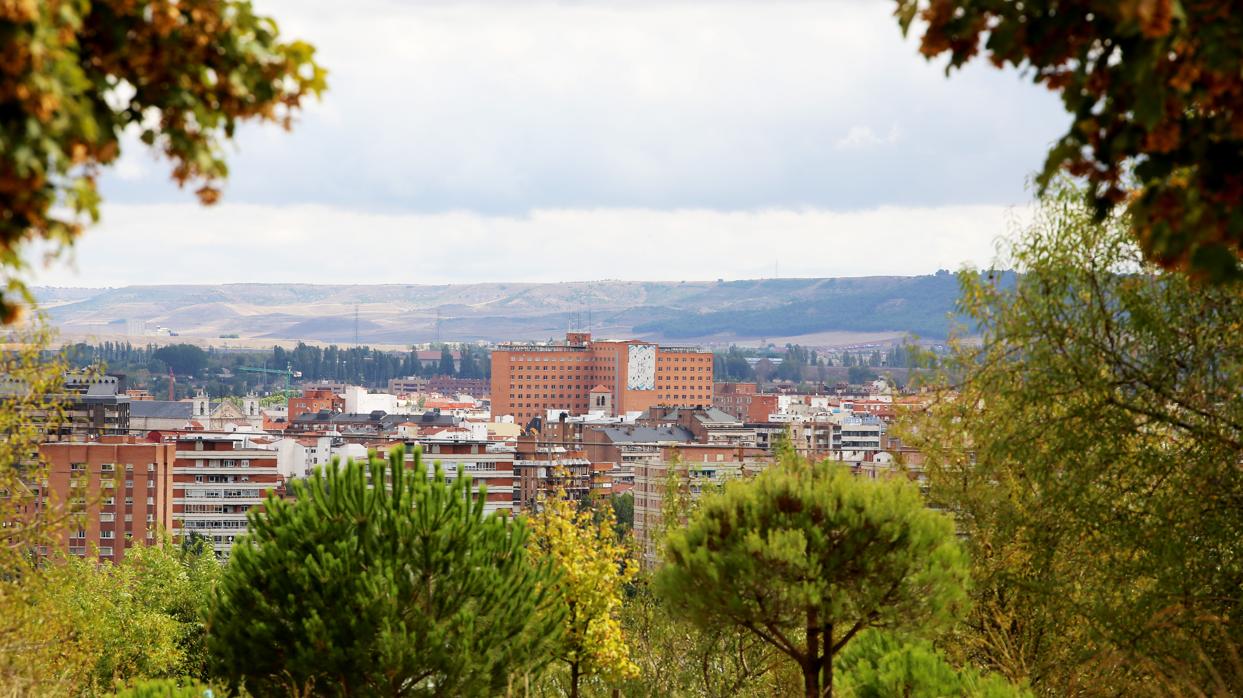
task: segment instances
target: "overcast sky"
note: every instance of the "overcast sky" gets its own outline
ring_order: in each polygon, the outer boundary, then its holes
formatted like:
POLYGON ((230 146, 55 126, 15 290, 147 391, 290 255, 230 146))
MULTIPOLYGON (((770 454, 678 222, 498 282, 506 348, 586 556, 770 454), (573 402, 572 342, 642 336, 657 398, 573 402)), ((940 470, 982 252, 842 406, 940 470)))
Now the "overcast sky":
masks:
POLYGON ((1068 121, 1053 95, 1015 74, 976 65, 946 80, 941 64, 927 64, 891 18, 893 3, 880 0, 624 0, 448 2, 381 0, 256 0, 258 10, 278 17, 284 34, 316 43, 329 74, 330 92, 304 114, 293 132, 250 126, 239 134, 223 203, 205 210, 167 180, 168 167, 133 143, 104 183, 103 222, 84 236, 70 261, 34 275, 35 284, 104 285, 254 281, 443 283, 492 280, 695 279, 926 273, 991 260, 996 238, 1030 198, 1024 184, 1068 121))

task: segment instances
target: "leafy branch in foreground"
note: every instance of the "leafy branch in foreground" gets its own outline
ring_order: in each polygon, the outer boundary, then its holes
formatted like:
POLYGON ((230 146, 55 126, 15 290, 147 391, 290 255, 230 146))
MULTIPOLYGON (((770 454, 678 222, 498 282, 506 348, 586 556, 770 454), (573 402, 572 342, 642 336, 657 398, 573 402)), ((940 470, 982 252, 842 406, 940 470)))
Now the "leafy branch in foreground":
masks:
POLYGON ((1147 259, 1169 268, 1180 268, 1221 279, 1243 277, 1243 218, 1238 205, 1243 199, 1243 17, 1230 0, 1024 0, 897 0, 897 14, 904 33, 917 26, 922 32, 921 50, 926 57, 949 55, 948 72, 982 54, 995 66, 1014 66, 1061 96, 1066 110, 1072 115, 1072 125, 1050 151, 1039 181, 1044 189, 1063 171, 1086 178, 1098 222, 1119 203, 1128 202, 1129 224, 1147 259))
POLYGON ((1236 284, 1203 285, 1150 265, 1130 236, 1128 220, 1116 217, 1100 223, 1079 192, 1060 183, 1043 198, 1033 223, 1018 238, 999 265, 1020 271, 1015 285, 1003 287, 974 272, 962 273, 961 313, 978 329, 982 341, 956 343, 937 404, 905 426, 907 440, 924 450, 932 503, 954 514, 972 554, 975 607, 953 650, 964 660, 993 669, 1044 694, 1236 693, 1243 688, 1243 627, 1238 624, 1243 585, 1243 400, 1243 288, 1236 284))
POLYGON ((256 14, 248 0, 41 0, 0 3, 0 29, 5 49, 0 56, 0 104, 6 115, 0 122, 0 270, 7 287, 0 291, 0 324, 12 323, 27 293, 18 276, 26 265, 21 254, 25 243, 39 238, 67 248, 82 231, 86 222, 98 220, 100 199, 96 183, 101 168, 116 162, 127 134, 159 151, 172 162, 172 178, 180 185, 195 185, 200 202, 211 204, 220 197, 219 183, 228 173, 222 146, 244 121, 271 121, 288 128, 305 99, 325 89, 325 71, 313 61, 314 47, 300 41, 282 42, 273 19, 256 14))

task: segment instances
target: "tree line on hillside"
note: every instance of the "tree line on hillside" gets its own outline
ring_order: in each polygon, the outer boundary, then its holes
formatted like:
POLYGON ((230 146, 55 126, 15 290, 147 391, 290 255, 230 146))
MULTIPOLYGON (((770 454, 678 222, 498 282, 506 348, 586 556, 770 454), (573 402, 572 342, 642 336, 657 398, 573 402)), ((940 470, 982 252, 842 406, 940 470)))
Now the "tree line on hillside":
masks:
POLYGON ((938 353, 909 343, 894 343, 884 350, 844 350, 821 353, 797 344, 787 344, 783 353, 773 348, 756 349, 731 346, 726 351, 714 353, 714 378, 719 381, 738 382, 764 382, 776 380, 798 383, 807 382, 831 383, 830 367, 842 367, 852 369, 846 374, 850 383, 855 384, 874 379, 882 368, 908 368, 925 369, 935 367, 938 353), (770 359, 762 364, 756 360, 770 359), (878 369, 869 372, 865 368, 878 369))
MULTIPOLYGON (((289 369, 301 375, 289 382, 328 380, 381 388, 392 378, 446 376, 464 378, 489 379, 491 366, 490 351, 467 344, 453 350, 447 345, 439 346, 440 359, 430 362, 420 361, 415 350, 400 352, 380 350, 369 347, 321 347, 300 343, 292 349, 273 347, 272 351, 207 349, 192 344, 144 345, 110 341, 97 344, 77 343, 62 348, 71 368, 105 365, 109 371, 128 375, 130 387, 149 389, 153 394, 166 395, 170 367, 178 378, 176 393, 179 398, 190 396, 195 387, 205 388, 211 395, 223 396, 282 390, 286 380, 279 372, 289 369), (241 368, 264 368, 278 373, 248 373, 241 368)), ((714 354, 714 377, 719 381, 766 381, 770 380, 828 382, 830 377, 823 367, 920 368, 929 366, 929 352, 908 344, 895 344, 884 350, 843 350, 824 354, 797 344, 787 344, 783 350, 732 347, 714 354), (781 359, 756 368, 748 359, 781 359)), ((879 376, 879 371, 854 370, 848 374, 851 383, 861 383, 879 376)))
POLYGON ((127 342, 106 342, 99 344, 77 343, 64 347, 61 352, 72 368, 103 365, 111 372, 127 374, 131 387, 147 389, 156 394, 166 395, 170 368, 177 377, 177 397, 188 397, 194 387, 203 387, 212 395, 243 395, 251 391, 266 392, 283 390, 286 378, 279 372, 290 370, 301 375, 288 379, 291 385, 301 381, 337 381, 372 387, 385 387, 391 378, 446 376, 464 378, 487 379, 490 375, 490 355, 485 349, 466 345, 452 350, 447 346, 438 347, 440 359, 425 364, 414 350, 403 352, 378 350, 370 347, 319 347, 300 343, 290 350, 275 346, 271 351, 206 349, 189 344, 135 346, 127 342), (246 372, 243 368, 267 369, 276 373, 246 372), (452 352, 459 352, 460 361, 454 361, 452 352))

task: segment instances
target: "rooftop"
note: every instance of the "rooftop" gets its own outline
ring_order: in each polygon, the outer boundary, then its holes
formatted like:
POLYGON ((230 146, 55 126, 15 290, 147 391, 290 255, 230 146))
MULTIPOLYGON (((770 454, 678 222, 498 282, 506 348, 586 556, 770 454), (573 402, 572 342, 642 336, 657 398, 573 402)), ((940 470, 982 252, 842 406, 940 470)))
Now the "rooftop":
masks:
POLYGON ((600 429, 613 443, 649 443, 672 442, 686 443, 694 440, 693 433, 681 426, 661 427, 627 426, 625 427, 608 427, 600 429))
POLYGON ((144 400, 132 402, 130 408, 131 418, 178 419, 189 420, 193 415, 193 402, 144 400))

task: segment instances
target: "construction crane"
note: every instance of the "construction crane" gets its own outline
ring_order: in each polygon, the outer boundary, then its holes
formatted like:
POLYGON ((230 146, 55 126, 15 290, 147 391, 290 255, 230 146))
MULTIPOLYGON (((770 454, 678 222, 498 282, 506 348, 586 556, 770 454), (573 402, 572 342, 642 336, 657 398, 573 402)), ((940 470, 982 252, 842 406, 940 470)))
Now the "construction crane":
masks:
POLYGON ((302 375, 301 371, 293 371, 291 365, 287 365, 286 369, 282 370, 254 367, 239 367, 239 370, 244 372, 268 374, 284 376, 285 389, 285 393, 288 394, 290 390, 290 378, 300 378, 302 375))

